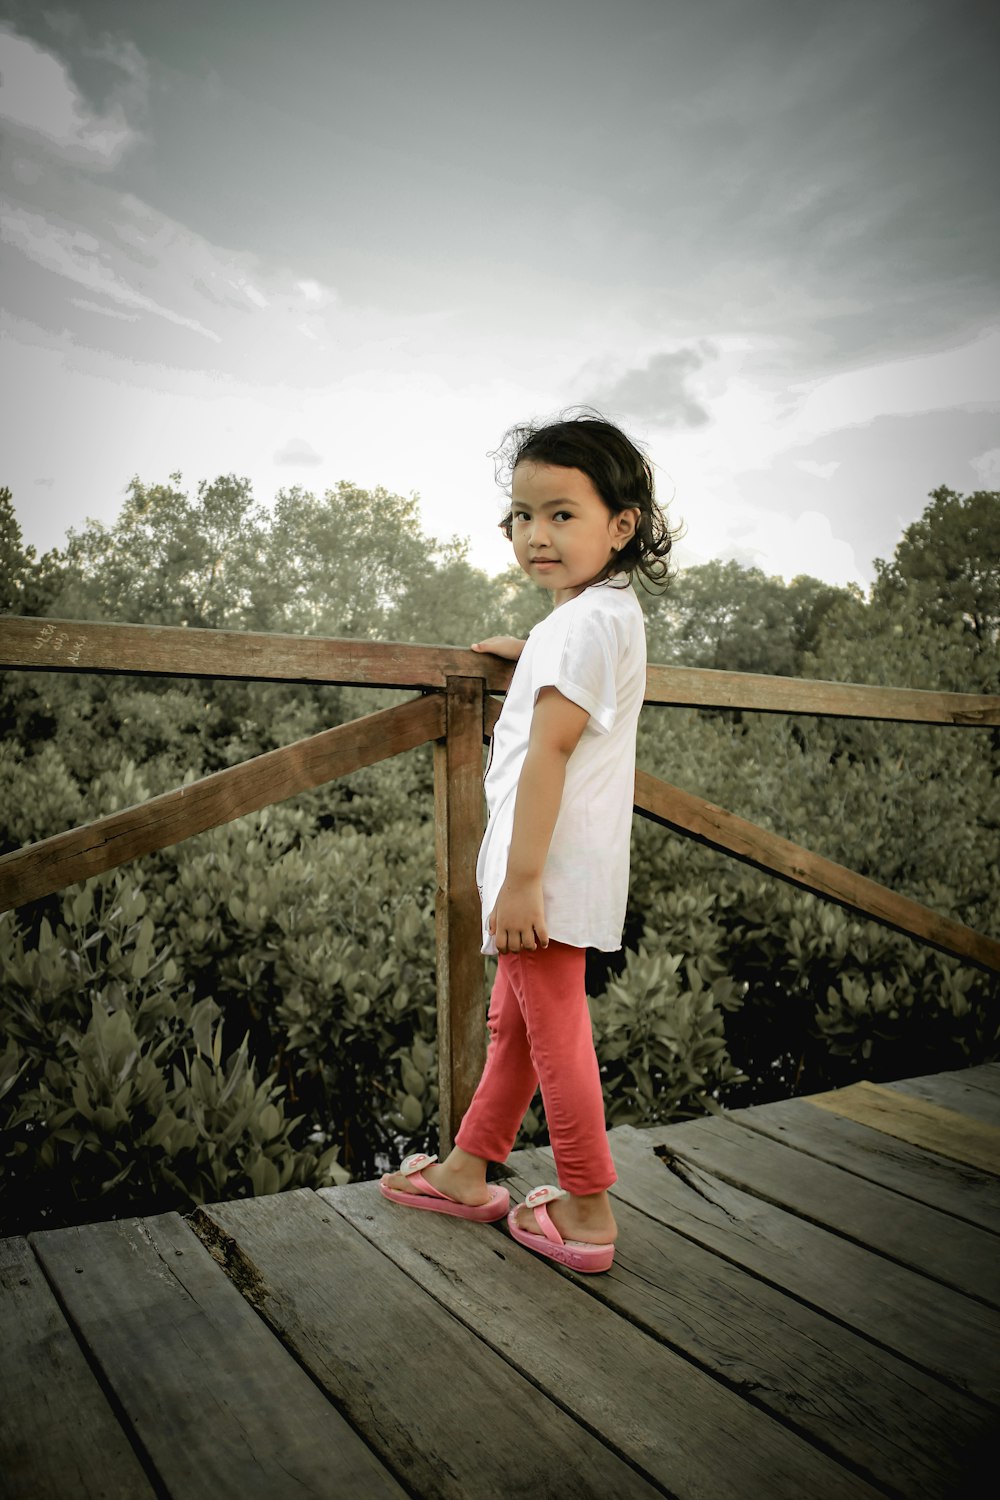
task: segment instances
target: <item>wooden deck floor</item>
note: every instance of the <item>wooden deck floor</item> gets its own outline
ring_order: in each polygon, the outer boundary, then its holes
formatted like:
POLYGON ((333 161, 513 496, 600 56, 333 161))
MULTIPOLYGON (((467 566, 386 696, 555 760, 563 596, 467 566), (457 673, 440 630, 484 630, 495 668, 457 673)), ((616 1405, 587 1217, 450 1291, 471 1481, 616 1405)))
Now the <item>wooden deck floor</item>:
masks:
MULTIPOLYGON (((676 1497, 681 1500, 845 1500, 882 1494, 926 1499, 993 1494, 1000 1424, 1000 1064, 882 1087, 868 1085, 649 1131, 614 1131, 620 1246, 612 1272, 591 1278, 562 1272, 512 1243, 504 1231, 391 1207, 370 1183, 213 1206, 186 1220, 177 1214, 56 1231, 0 1242, 0 1495, 59 1500, 81 1497, 430 1497, 676 1497)), ((517 1197, 553 1171, 542 1153, 515 1157, 509 1182, 517 1197)))

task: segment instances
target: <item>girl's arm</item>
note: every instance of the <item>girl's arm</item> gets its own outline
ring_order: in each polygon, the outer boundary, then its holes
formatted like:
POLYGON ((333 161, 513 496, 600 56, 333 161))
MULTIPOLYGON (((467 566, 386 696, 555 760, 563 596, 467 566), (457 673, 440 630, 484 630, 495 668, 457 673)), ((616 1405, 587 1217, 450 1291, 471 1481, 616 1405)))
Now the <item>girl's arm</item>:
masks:
POLYGON ((472 645, 471 650, 483 653, 494 654, 509 660, 517 660, 520 656, 526 643, 524 640, 508 636, 495 636, 472 645))
POLYGON ((542 874, 562 799, 567 761, 579 742, 590 714, 550 685, 540 691, 533 713, 528 747, 517 786, 513 827, 506 877, 488 923, 499 953, 513 953, 548 946, 542 890, 542 874))

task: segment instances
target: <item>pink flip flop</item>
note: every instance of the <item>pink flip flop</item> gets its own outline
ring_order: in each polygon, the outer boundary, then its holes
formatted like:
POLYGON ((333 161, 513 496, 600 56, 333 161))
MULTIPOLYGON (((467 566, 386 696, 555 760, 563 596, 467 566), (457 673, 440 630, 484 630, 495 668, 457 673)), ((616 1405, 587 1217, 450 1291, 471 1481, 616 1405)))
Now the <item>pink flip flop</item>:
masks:
POLYGON ((470 1206, 456 1201, 437 1189, 425 1179, 421 1170, 437 1161, 437 1156, 417 1152, 405 1158, 397 1170, 423 1191, 410 1194, 387 1186, 384 1178, 380 1180, 380 1192, 388 1200, 405 1206, 449 1215, 478 1222, 495 1222, 505 1215, 509 1208, 509 1192, 505 1187, 495 1184, 487 1184, 490 1197, 485 1204, 470 1206))
POLYGON ((536 1219, 544 1232, 540 1235, 527 1231, 517 1224, 517 1208, 512 1209, 507 1217, 508 1229, 514 1239, 534 1252, 577 1271, 590 1273, 606 1271, 611 1266, 614 1256, 614 1244, 592 1244, 564 1239, 552 1222, 545 1204, 567 1196, 563 1190, 551 1185, 543 1185, 533 1189, 524 1200, 524 1205, 534 1211, 536 1219))

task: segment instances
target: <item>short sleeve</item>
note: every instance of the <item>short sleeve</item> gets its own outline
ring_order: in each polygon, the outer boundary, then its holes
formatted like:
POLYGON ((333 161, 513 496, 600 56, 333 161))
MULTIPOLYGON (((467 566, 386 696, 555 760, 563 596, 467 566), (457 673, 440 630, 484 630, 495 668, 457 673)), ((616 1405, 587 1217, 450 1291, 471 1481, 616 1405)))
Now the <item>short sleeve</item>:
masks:
POLYGON ((563 606, 566 613, 564 626, 546 645, 550 648, 537 654, 532 669, 532 695, 534 700, 543 687, 554 686, 567 698, 587 711, 595 728, 606 734, 613 728, 617 711, 616 681, 621 645, 615 621, 602 611, 575 611, 563 606))

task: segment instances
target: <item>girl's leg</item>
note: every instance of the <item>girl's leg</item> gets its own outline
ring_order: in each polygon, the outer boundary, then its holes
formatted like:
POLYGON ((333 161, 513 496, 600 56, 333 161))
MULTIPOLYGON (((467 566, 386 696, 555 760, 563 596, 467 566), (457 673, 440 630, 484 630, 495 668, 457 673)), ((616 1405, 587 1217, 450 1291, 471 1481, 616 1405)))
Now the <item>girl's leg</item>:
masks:
MULTIPOLYGON (((424 1169, 424 1177, 433 1186, 464 1203, 477 1204, 487 1200, 486 1171, 488 1161, 503 1161, 510 1153, 516 1134, 539 1083, 532 1063, 522 1011, 509 981, 505 957, 500 958, 488 1015, 490 1039, 483 1075, 457 1134, 455 1147, 445 1160, 424 1169)), ((414 1186, 398 1173, 385 1176, 386 1184, 401 1191, 414 1191, 414 1186)))
MULTIPOLYGON (((484 1202, 486 1162, 505 1160, 540 1080, 560 1186, 572 1196, 549 1206, 550 1217, 565 1238, 604 1243, 615 1239, 616 1227, 606 1189, 616 1180, 605 1128, 602 1091, 585 992, 585 950, 551 942, 547 950, 500 957, 489 1013, 490 1042, 485 1070, 456 1138, 456 1146, 446 1160, 424 1171, 431 1184, 466 1203, 484 1202)), ((524 1229, 537 1230, 533 1215, 522 1207, 518 1219, 524 1229)), ((404 1180, 389 1179, 391 1185, 406 1188, 404 1180)))
POLYGON ((524 1015, 510 977, 511 957, 500 955, 488 1015, 489 1042, 485 1067, 473 1098, 456 1135, 456 1145, 460 1150, 487 1161, 502 1162, 509 1155, 518 1131, 538 1086, 524 1015))
POLYGON ((508 956, 510 980, 523 1016, 534 1068, 539 1078, 548 1128, 560 1186, 574 1197, 602 1196, 616 1179, 606 1130, 602 1089, 585 989, 585 950, 550 941, 549 948, 508 956))

